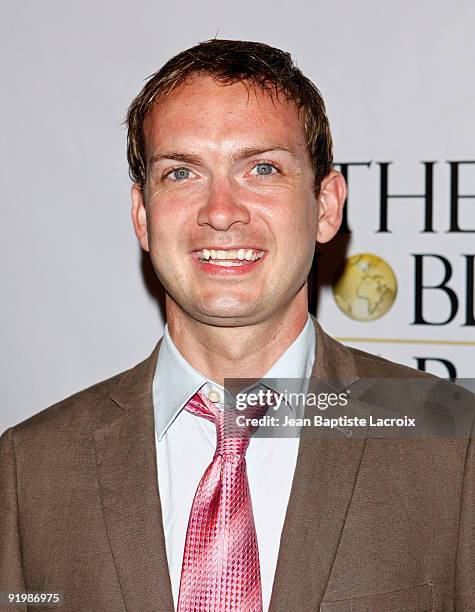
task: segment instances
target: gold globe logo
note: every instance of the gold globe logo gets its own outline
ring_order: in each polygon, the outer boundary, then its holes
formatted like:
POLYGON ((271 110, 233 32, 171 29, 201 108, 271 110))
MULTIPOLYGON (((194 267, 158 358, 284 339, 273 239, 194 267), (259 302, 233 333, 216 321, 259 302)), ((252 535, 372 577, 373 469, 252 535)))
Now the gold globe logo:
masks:
POLYGON ((360 321, 372 321, 384 316, 391 308, 395 300, 397 292, 397 280, 391 267, 384 259, 369 253, 360 253, 348 258, 337 276, 333 285, 333 294, 336 304, 348 317, 360 321))

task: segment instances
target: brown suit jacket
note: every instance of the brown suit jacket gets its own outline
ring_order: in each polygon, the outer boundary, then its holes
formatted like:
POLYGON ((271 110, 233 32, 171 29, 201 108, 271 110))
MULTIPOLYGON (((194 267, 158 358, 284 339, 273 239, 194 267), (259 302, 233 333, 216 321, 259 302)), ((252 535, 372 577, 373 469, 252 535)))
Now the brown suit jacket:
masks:
MULTIPOLYGON (((334 430, 332 436, 303 435, 300 440, 297 463, 282 535, 269 612, 424 611, 475 610, 475 448, 470 436, 473 412, 468 400, 452 422, 453 436, 418 439, 380 438, 367 428, 351 435, 353 429, 334 430)), ((41 609, 96 612, 172 612, 173 606, 158 488, 151 387, 159 343, 148 359, 129 370, 78 393, 7 430, 0 439, 0 591, 63 592, 63 605, 41 609)), ((342 345, 325 334, 314 319, 317 331, 317 352, 311 384, 330 378, 333 390, 350 389, 353 399, 350 414, 389 414, 395 402, 406 401, 403 379, 424 377, 416 371, 342 345), (367 377, 395 379, 383 393, 368 393, 367 377)), ((439 408, 449 401, 455 387, 426 376, 436 390, 439 408)), ((433 398, 422 406, 427 416, 434 405, 433 398)))

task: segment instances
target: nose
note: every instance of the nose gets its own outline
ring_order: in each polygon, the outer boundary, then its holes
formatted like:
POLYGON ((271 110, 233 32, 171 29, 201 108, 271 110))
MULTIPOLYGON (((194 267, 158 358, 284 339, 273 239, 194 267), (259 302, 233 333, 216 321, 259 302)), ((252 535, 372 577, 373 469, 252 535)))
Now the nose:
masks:
POLYGON ((197 220, 199 225, 208 225, 217 230, 227 231, 234 223, 249 223, 250 219, 249 209, 244 203, 239 201, 238 196, 230 181, 225 178, 220 179, 215 179, 211 182, 207 196, 207 200, 199 210, 197 220))

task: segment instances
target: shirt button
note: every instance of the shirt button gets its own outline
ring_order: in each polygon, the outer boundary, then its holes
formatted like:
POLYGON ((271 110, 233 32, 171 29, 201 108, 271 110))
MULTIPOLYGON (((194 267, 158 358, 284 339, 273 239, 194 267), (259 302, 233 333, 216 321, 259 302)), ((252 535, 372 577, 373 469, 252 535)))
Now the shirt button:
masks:
POLYGON ((208 392, 208 397, 211 402, 216 403, 220 401, 221 397, 220 393, 217 390, 213 389, 208 392))

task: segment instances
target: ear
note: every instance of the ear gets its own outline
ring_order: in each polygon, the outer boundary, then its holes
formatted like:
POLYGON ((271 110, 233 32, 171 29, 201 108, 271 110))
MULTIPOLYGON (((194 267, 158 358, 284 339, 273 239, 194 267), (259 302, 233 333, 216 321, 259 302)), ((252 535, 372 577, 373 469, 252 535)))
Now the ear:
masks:
POLYGON ((147 224, 147 217, 145 203, 143 197, 143 192, 140 186, 136 183, 134 183, 131 190, 132 202, 132 207, 131 214, 134 227, 135 233, 142 247, 145 251, 149 251, 147 224))
POLYGON ((325 243, 332 239, 337 232, 342 220, 343 208, 347 195, 347 189, 346 182, 342 174, 333 169, 322 181, 318 198, 318 217, 317 242, 321 243, 325 243))

